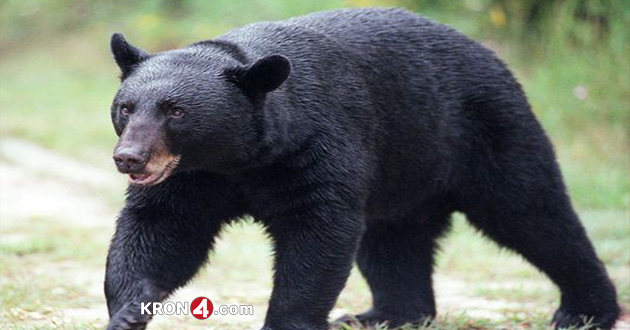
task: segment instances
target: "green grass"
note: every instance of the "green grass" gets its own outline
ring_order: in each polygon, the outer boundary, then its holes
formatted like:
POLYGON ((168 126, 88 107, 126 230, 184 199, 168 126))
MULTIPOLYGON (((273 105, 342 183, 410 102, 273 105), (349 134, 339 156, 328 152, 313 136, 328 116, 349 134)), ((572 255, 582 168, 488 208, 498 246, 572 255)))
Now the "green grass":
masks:
MULTIPOLYGON (((527 321, 519 317, 514 317, 503 322, 495 322, 488 320, 479 319, 475 320, 465 315, 449 315, 442 317, 438 317, 434 322, 427 322, 419 326, 404 326, 397 329, 400 330, 460 330, 464 329, 471 330, 508 329, 516 330, 519 329, 546 330, 550 330, 549 321, 544 315, 528 315, 527 321)), ((349 326, 340 328, 339 330, 385 330, 390 329, 385 325, 381 325, 374 328, 358 327, 353 327, 349 326)), ((575 330, 586 329, 589 327, 586 326, 582 327, 572 327, 565 330, 575 330)))
POLYGON ((116 140, 109 119, 109 104, 116 90, 118 73, 113 65, 107 61, 107 45, 104 38, 102 43, 91 42, 86 48, 84 39, 66 40, 46 51, 37 50, 1 59, 0 64, 0 117, 0 134, 19 137, 34 141, 46 147, 96 163, 109 162, 109 154, 116 140))
MULTIPOLYGON (((101 290, 107 244, 112 229, 79 228, 54 219, 23 219, 18 223, 0 228, 0 236, 4 237, 0 245, 0 326, 4 329, 50 329, 55 315, 68 308, 87 308, 105 305, 101 290), (44 318, 33 317, 32 313, 44 318)), ((461 329, 547 329, 550 316, 559 300, 558 292, 542 274, 515 254, 501 249, 472 229, 461 216, 455 216, 453 230, 441 241, 442 249, 438 258, 436 286, 444 276, 462 281, 466 284, 466 296, 482 298, 492 301, 516 302, 528 307, 512 307, 504 309, 504 319, 498 320, 467 316, 464 310, 439 311, 440 315, 436 322, 416 329, 448 330, 461 329)), ((218 242, 210 263, 193 281, 195 293, 208 295, 216 304, 234 302, 254 305, 258 318, 262 319, 271 286, 271 249, 262 229, 249 221, 228 227, 218 242)), ((580 214, 595 246, 617 286, 624 309, 630 309, 630 277, 627 266, 630 261, 630 225, 624 212, 616 211, 587 211, 580 214)), ((355 268, 338 302, 337 308, 353 314, 369 308, 370 297, 368 288, 355 268)), ((158 324, 156 329, 168 329, 177 323, 195 330, 199 323, 188 316, 183 319, 164 320, 172 323, 158 324)), ((105 320, 99 319, 92 322, 75 324, 60 320, 60 329, 92 329, 101 325, 105 320)), ((223 329, 239 329, 244 325, 229 320, 211 321, 206 325, 219 326, 223 329)))
POLYGON ((30 256, 38 257, 42 256, 51 261, 57 261, 70 260, 98 266, 103 262, 92 257, 96 254, 100 254, 107 245, 108 232, 96 231, 92 228, 77 227, 65 225, 52 226, 50 225, 60 220, 52 218, 33 217, 29 219, 25 219, 18 225, 12 225, 2 230, 3 239, 0 243, 0 253, 20 258, 27 261, 30 256), (77 249, 77 244, 85 241, 88 244, 80 244, 81 248, 77 249), (89 241, 98 242, 98 244, 90 244, 89 241), (10 237, 17 237, 11 241, 10 237))
POLYGON ((91 323, 73 324, 68 324, 60 321, 58 322, 51 322, 50 324, 42 325, 30 325, 8 324, 0 323, 5 330, 93 330, 102 329, 101 325, 96 325, 91 323))

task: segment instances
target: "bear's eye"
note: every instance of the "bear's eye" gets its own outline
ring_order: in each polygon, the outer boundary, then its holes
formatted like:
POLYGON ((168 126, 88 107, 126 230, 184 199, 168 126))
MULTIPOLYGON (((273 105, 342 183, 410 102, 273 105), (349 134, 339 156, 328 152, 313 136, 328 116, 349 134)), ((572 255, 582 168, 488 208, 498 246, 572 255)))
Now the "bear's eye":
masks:
POLYGON ((126 116, 131 114, 132 113, 132 109, 127 105, 121 105, 120 110, 121 114, 126 115, 126 116))
POLYGON ((170 117, 175 118, 180 118, 184 115, 184 111, 176 108, 170 111, 170 117))

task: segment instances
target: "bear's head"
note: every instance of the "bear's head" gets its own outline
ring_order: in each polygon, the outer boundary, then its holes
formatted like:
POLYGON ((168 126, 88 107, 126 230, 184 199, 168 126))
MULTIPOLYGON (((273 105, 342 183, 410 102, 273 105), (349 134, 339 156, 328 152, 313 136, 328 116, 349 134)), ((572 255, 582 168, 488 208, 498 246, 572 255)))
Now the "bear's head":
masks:
MULTIPOLYGON (((138 185, 152 185, 162 182, 176 171, 205 170, 220 172, 229 172, 250 161, 260 152, 263 126, 261 112, 268 93, 274 91, 288 78, 290 67, 289 60, 280 55, 271 55, 246 63, 222 47, 212 47, 212 42, 195 44, 183 49, 150 54, 129 44, 121 34, 114 34, 111 39, 111 48, 115 59, 122 72, 121 77, 122 82, 111 107, 111 117, 119 139, 114 152, 114 160, 119 171, 129 175, 130 183, 138 185)), ((214 46, 222 46, 218 41, 214 46)))

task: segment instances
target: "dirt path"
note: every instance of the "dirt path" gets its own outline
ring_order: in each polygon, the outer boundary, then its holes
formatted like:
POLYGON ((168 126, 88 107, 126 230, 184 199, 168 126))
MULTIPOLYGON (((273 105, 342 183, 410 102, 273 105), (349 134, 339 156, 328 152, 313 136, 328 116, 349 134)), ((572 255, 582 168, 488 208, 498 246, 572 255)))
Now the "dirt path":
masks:
MULTIPOLYGON (((41 218, 59 220, 59 225, 93 229, 101 232, 104 241, 111 235, 117 210, 112 206, 112 202, 102 198, 103 193, 95 194, 95 189, 108 191, 113 195, 122 193, 125 183, 124 178, 110 171, 70 160, 26 142, 5 138, 0 145, 0 214, 2 230, 18 225, 22 219, 41 218)), ((107 314, 102 293, 103 267, 87 267, 79 262, 50 260, 46 262, 39 271, 52 273, 68 280, 94 303, 78 308, 55 309, 44 317, 36 315, 26 315, 24 319, 26 323, 72 324, 76 322, 92 324, 98 328, 106 324, 107 314)), ((190 301, 202 292, 211 297, 221 297, 223 303, 249 301, 254 302, 255 316, 236 316, 212 317, 212 325, 222 329, 257 329, 264 317, 266 299, 269 293, 268 280, 254 283, 253 287, 247 287, 248 283, 237 280, 227 280, 228 286, 225 290, 208 285, 207 281, 195 281, 172 297, 171 301, 190 301), (234 295, 242 295, 240 299, 234 295), (232 295, 227 296, 224 291, 232 295)), ((467 283, 450 276, 438 274, 435 278, 438 308, 441 314, 459 315, 463 312, 474 318, 503 319, 506 312, 530 311, 540 308, 535 305, 508 302, 494 299, 489 300, 474 296, 467 283)), ((152 329, 180 328, 182 324, 191 329, 209 326, 206 322, 197 322, 189 316, 162 316, 155 319, 152 329)), ((227 235, 219 243, 219 250, 231 250, 230 239, 238 240, 239 235, 227 235)), ((20 240, 25 233, 2 235, 3 243, 20 240)), ((351 312, 337 307, 330 316, 335 317, 351 312)), ((496 287, 508 287, 516 285, 508 282, 490 284, 496 287)), ((529 283, 535 287, 541 283, 529 283)), ((629 324, 620 324, 619 329, 629 324)), ((220 259, 217 267, 222 268, 220 259)))

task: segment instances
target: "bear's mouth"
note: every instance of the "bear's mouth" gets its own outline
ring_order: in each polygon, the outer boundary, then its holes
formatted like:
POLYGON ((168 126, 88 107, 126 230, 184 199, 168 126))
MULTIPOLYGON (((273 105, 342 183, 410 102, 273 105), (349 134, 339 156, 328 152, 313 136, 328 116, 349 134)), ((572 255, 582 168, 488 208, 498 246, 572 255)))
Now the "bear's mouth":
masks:
POLYGON ((128 175, 129 181, 131 184, 143 186, 149 186, 161 183, 169 177, 178 165, 181 158, 181 156, 173 156, 169 155, 169 157, 152 157, 143 173, 133 173, 128 175))

